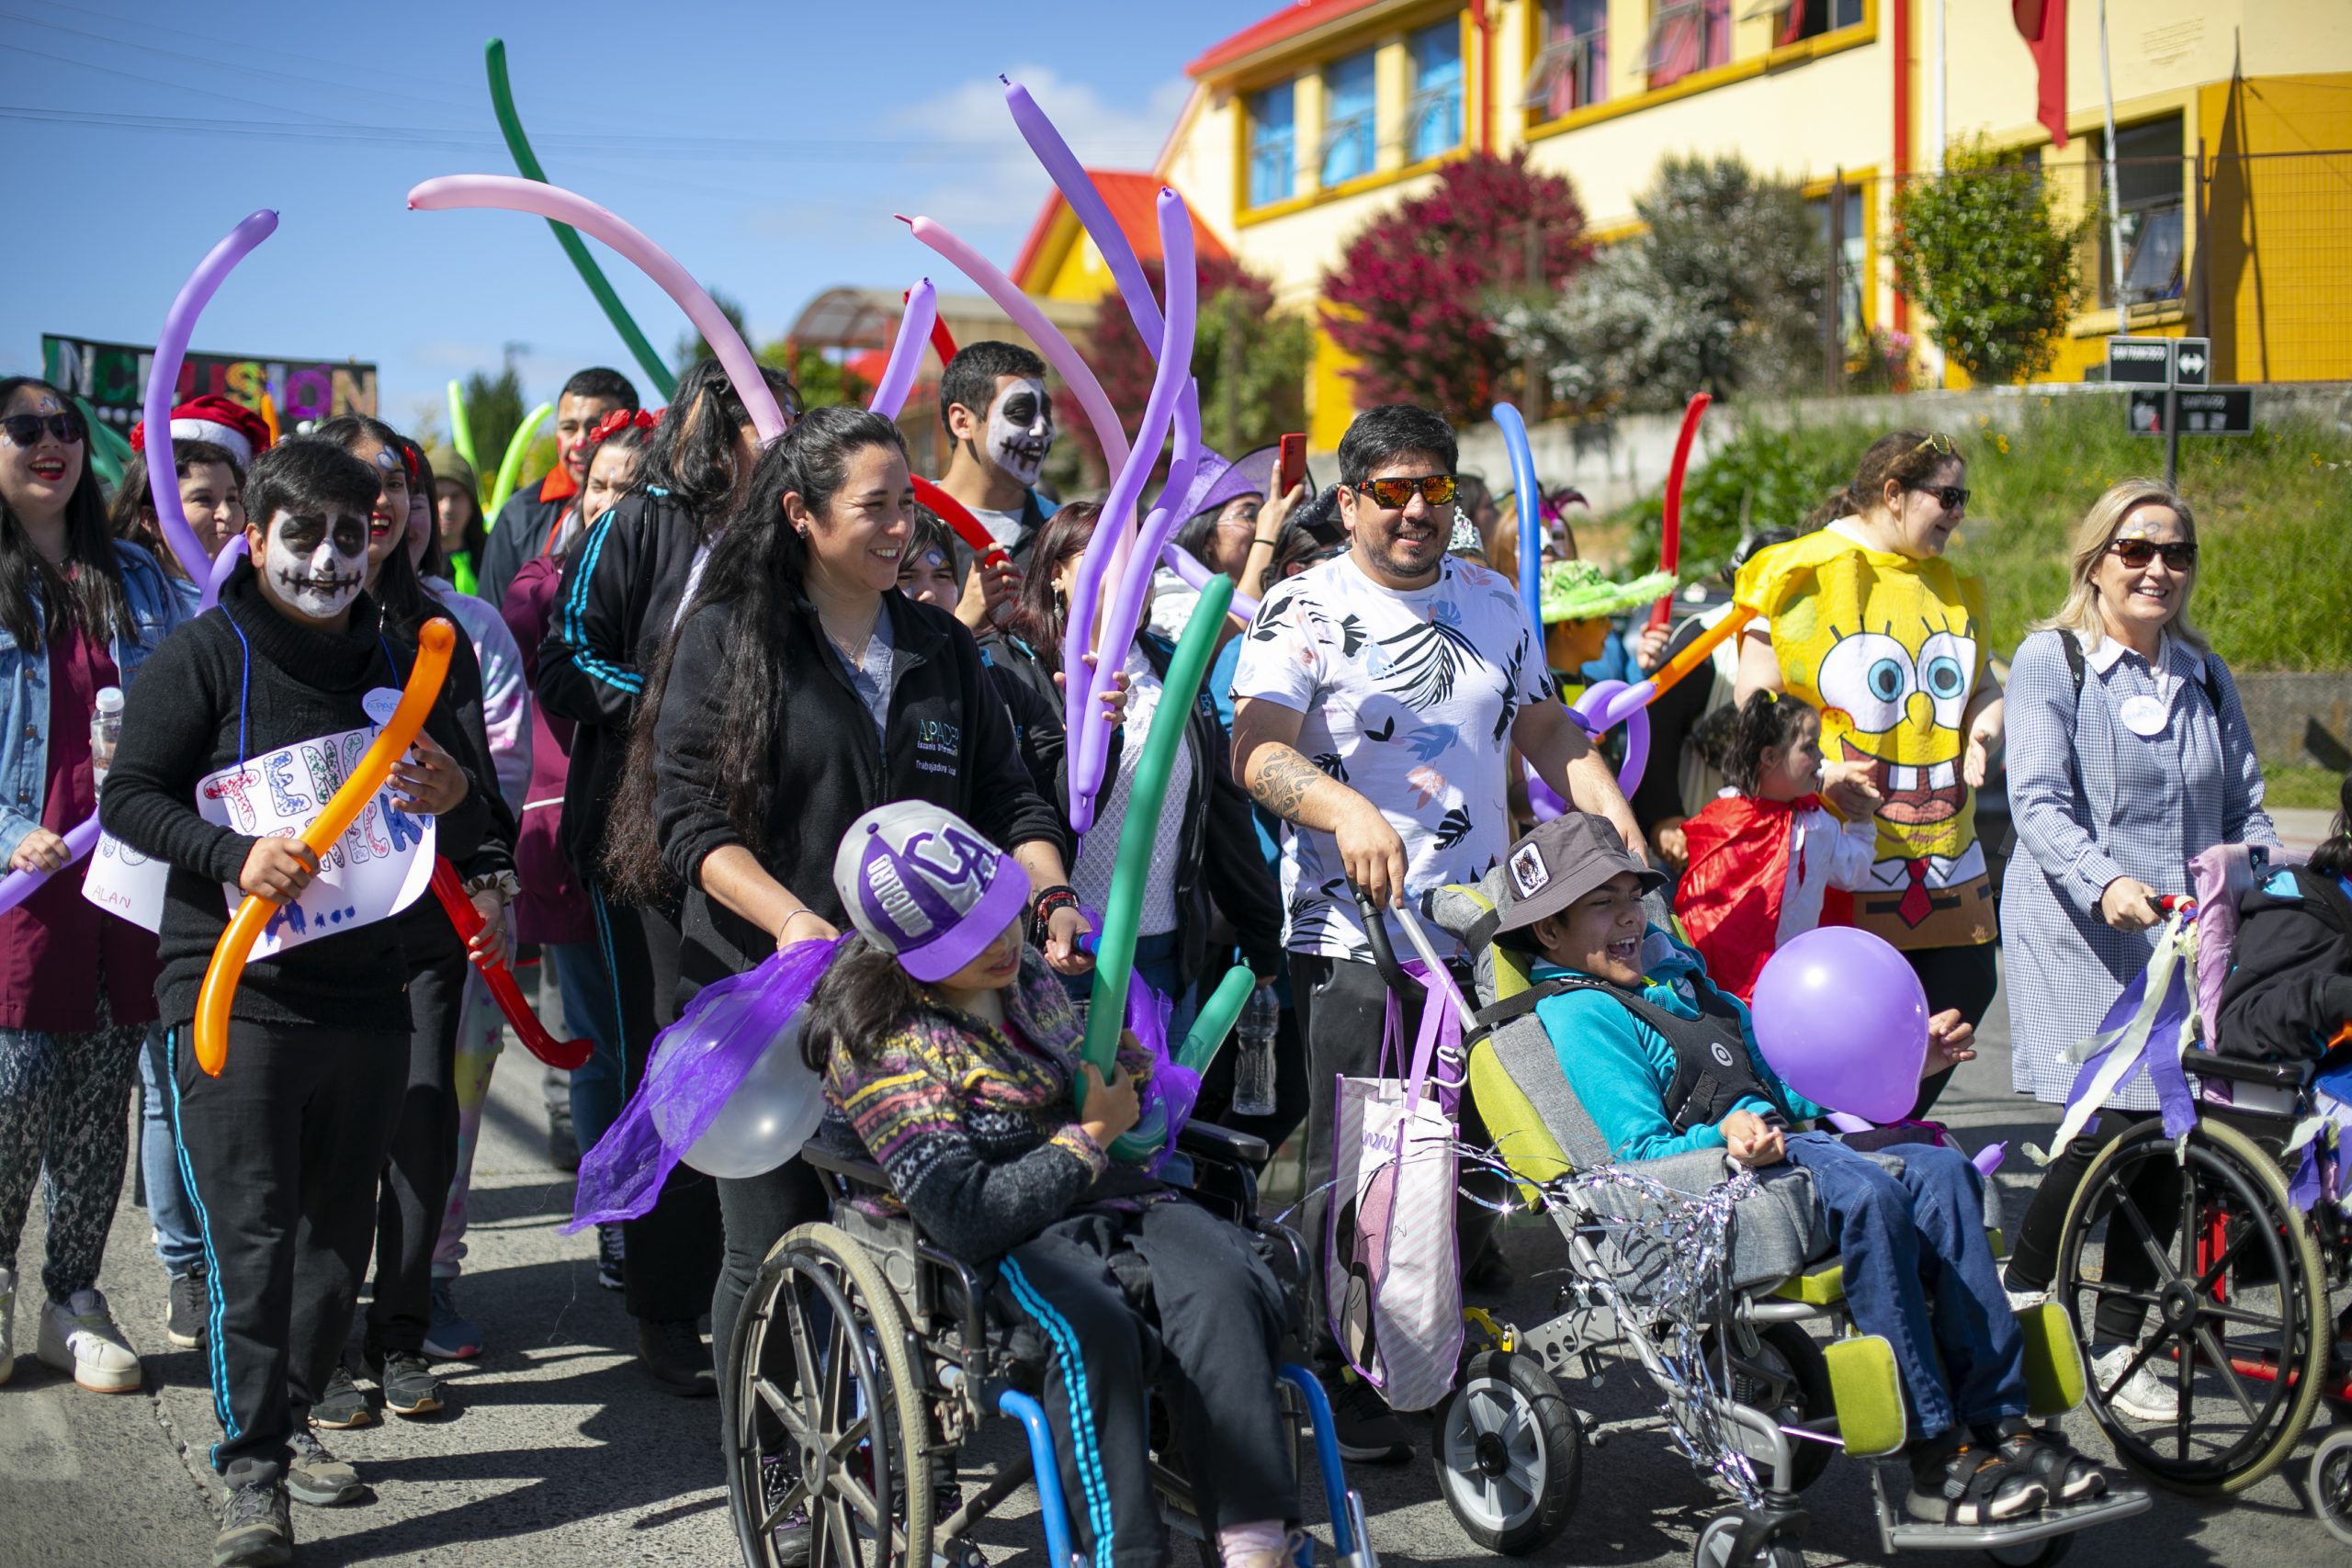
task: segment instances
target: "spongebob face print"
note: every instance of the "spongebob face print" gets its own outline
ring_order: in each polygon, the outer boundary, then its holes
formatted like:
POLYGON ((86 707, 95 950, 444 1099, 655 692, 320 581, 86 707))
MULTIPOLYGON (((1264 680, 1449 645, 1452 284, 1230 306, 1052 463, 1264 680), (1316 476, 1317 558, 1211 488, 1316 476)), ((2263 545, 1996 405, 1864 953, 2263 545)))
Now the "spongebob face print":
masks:
POLYGON ((1826 758, 1869 763, 1871 782, 1883 797, 1879 815, 1883 822, 1903 828, 1928 827, 1956 818, 1968 798, 1958 771, 1962 743, 1962 717, 1973 690, 1978 650, 1964 608, 1952 630, 1947 607, 1937 605, 1905 629, 1890 621, 1883 631, 1828 629, 1832 642, 1816 665, 1815 684, 1821 704, 1822 750, 1826 758))

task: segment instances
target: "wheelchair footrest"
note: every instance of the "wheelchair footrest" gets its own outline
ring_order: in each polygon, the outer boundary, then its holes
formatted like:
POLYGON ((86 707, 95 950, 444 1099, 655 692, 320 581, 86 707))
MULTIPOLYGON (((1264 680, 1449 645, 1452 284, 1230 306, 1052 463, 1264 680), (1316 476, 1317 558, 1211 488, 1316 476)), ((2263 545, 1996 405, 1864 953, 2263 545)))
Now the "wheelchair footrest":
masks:
POLYGON ((1853 1336, 1828 1342, 1822 1347, 1842 1445, 1849 1455, 1867 1459, 1894 1452, 1904 1447, 1906 1435, 1906 1409, 1893 1348, 1885 1337, 1875 1336, 1853 1336))
POLYGON ((2064 1308, 2054 1302, 2045 1302, 2015 1313, 2023 1342, 2024 1368, 2029 1392, 2029 1416, 2037 1421, 2047 1421, 2075 1409, 2084 1399, 2086 1378, 2084 1361, 2071 1320, 2064 1308))
POLYGON ((1881 1466, 1872 1465, 1872 1488, 1883 1546, 1888 1552, 1909 1550, 2006 1550, 2134 1517, 2150 1509, 2152 1495, 2137 1483, 2120 1483, 2102 1497, 2080 1504, 2050 1506, 2025 1519, 1987 1526, 1930 1524, 1910 1518, 1888 1496, 1881 1466))

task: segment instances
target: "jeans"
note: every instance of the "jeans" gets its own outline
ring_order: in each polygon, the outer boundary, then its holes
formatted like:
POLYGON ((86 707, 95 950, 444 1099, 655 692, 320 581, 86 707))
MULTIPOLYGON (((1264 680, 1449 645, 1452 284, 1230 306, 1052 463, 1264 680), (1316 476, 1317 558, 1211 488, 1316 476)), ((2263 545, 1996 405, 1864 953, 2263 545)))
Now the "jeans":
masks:
POLYGON ((1799 1134, 1787 1138, 1788 1160, 1810 1173, 1816 1203, 1826 1215, 1829 1237, 1842 1256, 1847 1306, 1860 1330, 1889 1340, 1909 1404, 1914 1437, 1935 1438, 1961 1423, 1981 1427, 2026 1413, 2022 1339, 1983 1232, 1983 1179, 1957 1149, 1909 1143, 1895 1147, 1905 1168, 1899 1176, 1826 1134, 1799 1134))
POLYGON ((589 1038, 594 1047, 588 1061, 571 1070, 569 1081, 570 1106, 575 1142, 582 1153, 592 1150, 617 1117, 624 1101, 619 1026, 615 1010, 613 982, 598 942, 545 944, 543 954, 559 989, 566 1026, 578 1037, 589 1038))
POLYGON ((176 1155, 170 1104, 171 1051, 168 1028, 160 1021, 149 1027, 139 1059, 141 1086, 141 1162, 154 1247, 160 1263, 175 1277, 203 1264, 203 1246, 193 1208, 189 1205, 176 1155))

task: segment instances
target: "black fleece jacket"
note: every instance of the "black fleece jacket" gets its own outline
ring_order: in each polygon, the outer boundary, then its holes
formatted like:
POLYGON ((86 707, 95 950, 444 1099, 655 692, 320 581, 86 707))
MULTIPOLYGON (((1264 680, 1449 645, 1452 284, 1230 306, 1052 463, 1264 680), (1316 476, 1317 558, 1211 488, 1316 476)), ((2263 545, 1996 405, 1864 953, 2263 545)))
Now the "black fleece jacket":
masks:
POLYGON ((610 804, 619 783, 634 717, 656 650, 668 637, 704 535, 699 519, 663 490, 655 488, 628 495, 597 521, 568 557, 546 638, 539 650, 534 691, 549 714, 575 721, 558 844, 584 886, 607 883, 600 864, 610 804))
POLYGON ((2283 1061, 2313 1060, 2323 1055, 2332 1036, 2352 1019, 2352 898, 2339 881, 2302 864, 2276 871, 2239 898, 2240 924, 2219 1010, 2218 1049, 2233 1056, 2283 1061))
MULTIPOLYGON (((779 632, 785 641, 768 809, 759 863, 799 900, 839 928, 849 924, 831 881, 836 850, 846 829, 864 812, 886 802, 920 799, 946 807, 1007 852, 1031 840, 1059 841, 1054 809, 1036 795, 1016 750, 1012 726, 968 632, 949 615, 893 592, 881 594, 895 647, 886 744, 878 744, 873 718, 820 632, 814 608, 803 599, 779 632)), ((723 707, 721 674, 735 603, 700 605, 681 626, 656 734, 654 825, 665 868, 687 889, 683 908, 682 996, 757 964, 775 951, 775 935, 742 919, 701 890, 699 870, 712 852, 747 840, 727 814, 715 753, 718 733, 736 716, 723 707)))
MULTIPOLYGON (((1282 962, 1283 909, 1277 883, 1259 853, 1250 799, 1232 777, 1227 739, 1209 694, 1202 693, 1188 712, 1185 739, 1193 764, 1189 795, 1183 802, 1176 902, 1180 983, 1188 986, 1202 974, 1208 953, 1212 904, 1232 928, 1246 962, 1257 975, 1278 974, 1282 962)), ((1023 753, 1041 793, 1057 803, 1063 838, 1069 840, 1063 708, 1050 671, 1031 646, 1016 637, 993 634, 982 649, 1017 716, 1041 715, 1023 723, 1023 753), (1013 687, 1025 687, 1030 696, 1016 705, 1009 694, 1013 687)), ((1147 631, 1136 641, 1157 675, 1164 680, 1173 657, 1172 646, 1147 631)), ((1125 734, 1124 726, 1106 752, 1104 779, 1115 778, 1122 745, 1142 745, 1145 736, 1125 734)), ((1114 826, 1098 823, 1095 832, 1115 831, 1114 826)), ((1074 863, 1075 850, 1065 847, 1066 863, 1074 863)))
MULTIPOLYGON (((194 807, 196 785, 204 775, 292 743, 368 726, 361 698, 375 687, 402 685, 413 661, 413 648, 378 635, 375 601, 362 595, 345 632, 330 634, 296 625, 269 606, 248 563, 235 569, 214 612, 184 624, 152 655, 128 693, 121 739, 102 795, 101 821, 114 838, 172 864, 160 941, 159 1002, 164 1021, 181 1026, 192 1021, 202 977, 228 917, 222 884, 235 884, 256 839, 206 821, 194 807)), ((232 1003, 232 1018, 260 1023, 406 1033, 411 1026, 405 985, 409 963, 396 919, 322 937, 246 966, 232 1003)), ((494 783, 468 770, 469 789, 458 806, 438 818, 438 852, 469 873, 500 854, 492 835, 494 783)), ((426 719, 425 733, 465 765, 469 747, 446 691, 426 719)), ((473 655, 460 634, 452 662, 474 669, 473 655)))

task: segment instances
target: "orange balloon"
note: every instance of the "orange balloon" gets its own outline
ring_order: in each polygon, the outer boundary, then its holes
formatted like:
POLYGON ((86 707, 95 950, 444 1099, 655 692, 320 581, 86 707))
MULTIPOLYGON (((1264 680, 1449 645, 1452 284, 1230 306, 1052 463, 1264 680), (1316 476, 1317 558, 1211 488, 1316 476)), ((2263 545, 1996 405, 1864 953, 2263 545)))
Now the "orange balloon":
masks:
MULTIPOLYGON (((450 621, 436 616, 421 627, 417 657, 394 713, 322 812, 300 835, 300 841, 322 858, 351 826, 389 777, 392 766, 413 744, 442 687, 452 655, 456 633, 450 621)), ((260 897, 248 894, 220 936, 200 988, 193 1033, 194 1051, 200 1068, 209 1076, 219 1077, 224 1063, 231 1001, 253 946, 277 906, 260 897)))

